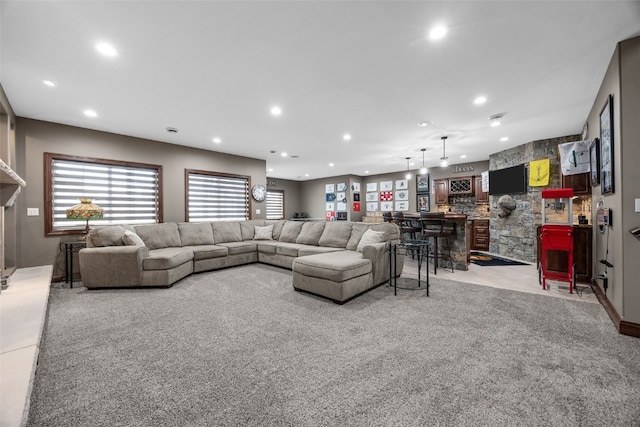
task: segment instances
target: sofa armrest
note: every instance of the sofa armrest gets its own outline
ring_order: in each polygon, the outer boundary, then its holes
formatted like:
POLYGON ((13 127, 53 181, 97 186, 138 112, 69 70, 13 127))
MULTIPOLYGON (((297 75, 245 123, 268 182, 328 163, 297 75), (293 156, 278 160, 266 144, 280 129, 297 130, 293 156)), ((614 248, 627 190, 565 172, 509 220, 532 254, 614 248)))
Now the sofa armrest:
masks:
POLYGON ((149 256, 149 249, 145 246, 110 246, 108 247, 100 247, 86 248, 79 251, 79 262, 82 281, 84 286, 88 288, 99 288, 129 286, 142 286, 142 261, 149 256))
MULTIPOLYGON (((377 285, 389 280, 390 271, 389 258, 389 252, 387 248, 388 242, 384 242, 365 246, 362 251, 363 257, 372 261, 372 268, 374 285, 377 285)), ((404 256, 398 256, 396 260, 396 269, 397 275, 401 275, 404 264, 404 256)))

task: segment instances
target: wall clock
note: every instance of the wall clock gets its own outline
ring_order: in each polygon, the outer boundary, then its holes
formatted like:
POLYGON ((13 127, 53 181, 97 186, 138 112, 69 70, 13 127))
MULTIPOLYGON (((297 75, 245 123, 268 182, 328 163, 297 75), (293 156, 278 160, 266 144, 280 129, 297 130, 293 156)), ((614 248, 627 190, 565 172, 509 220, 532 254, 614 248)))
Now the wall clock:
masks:
POLYGON ((258 202, 263 202, 266 198, 266 189, 265 185, 257 184, 252 187, 251 193, 254 200, 258 202))

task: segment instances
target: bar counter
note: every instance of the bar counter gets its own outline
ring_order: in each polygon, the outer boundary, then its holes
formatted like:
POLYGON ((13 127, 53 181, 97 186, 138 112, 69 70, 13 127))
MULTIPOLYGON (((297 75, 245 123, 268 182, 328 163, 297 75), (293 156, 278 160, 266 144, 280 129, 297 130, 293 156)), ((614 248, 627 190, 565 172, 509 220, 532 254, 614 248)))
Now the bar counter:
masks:
MULTIPOLYGON (((464 271, 468 270, 469 254, 469 249, 470 235, 468 242, 467 238, 467 214, 449 213, 445 213, 444 218, 455 223, 456 229, 456 235, 450 238, 451 250, 451 257, 454 265, 454 269, 464 271)), ((420 217, 420 213, 404 213, 405 218, 413 220, 418 220, 420 217)), ((439 259, 438 268, 446 269, 451 268, 446 259, 439 259)))

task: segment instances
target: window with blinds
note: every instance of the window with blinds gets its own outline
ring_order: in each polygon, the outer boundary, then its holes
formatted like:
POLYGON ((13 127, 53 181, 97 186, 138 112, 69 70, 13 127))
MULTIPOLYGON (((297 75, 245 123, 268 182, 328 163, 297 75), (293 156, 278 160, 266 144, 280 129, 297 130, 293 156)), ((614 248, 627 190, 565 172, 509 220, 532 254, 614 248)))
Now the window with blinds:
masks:
POLYGON ((284 190, 268 190, 266 196, 266 219, 271 219, 275 220, 284 219, 284 190))
POLYGON ((66 219, 66 210, 79 203, 79 198, 87 198, 104 209, 104 218, 90 221, 91 226, 127 224, 153 223, 162 221, 161 186, 161 166, 135 163, 105 160, 45 153, 45 176, 47 180, 45 199, 46 223, 46 234, 63 234, 77 232, 85 229, 86 221, 66 219))
POLYGON ((187 186, 185 206, 187 206, 186 221, 193 222, 245 220, 249 219, 249 177, 245 176, 223 174, 212 172, 203 171, 185 170, 187 186))

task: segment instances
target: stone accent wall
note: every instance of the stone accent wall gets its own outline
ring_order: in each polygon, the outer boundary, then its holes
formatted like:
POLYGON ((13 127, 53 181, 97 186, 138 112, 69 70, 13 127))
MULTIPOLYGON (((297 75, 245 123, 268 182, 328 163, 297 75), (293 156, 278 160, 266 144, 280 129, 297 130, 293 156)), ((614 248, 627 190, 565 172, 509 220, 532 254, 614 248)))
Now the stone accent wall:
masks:
POLYGON ((551 166, 549 187, 528 187, 527 194, 511 194, 516 202, 516 209, 507 217, 501 219, 498 215, 499 211, 496 206, 500 196, 490 196, 490 252, 532 263, 536 262, 537 237, 535 228, 542 223, 541 202, 541 190, 549 188, 557 188, 561 186, 561 173, 559 157, 557 146, 563 143, 582 140, 580 134, 530 142, 495 154, 490 155, 490 170, 497 170, 549 157, 551 166))

